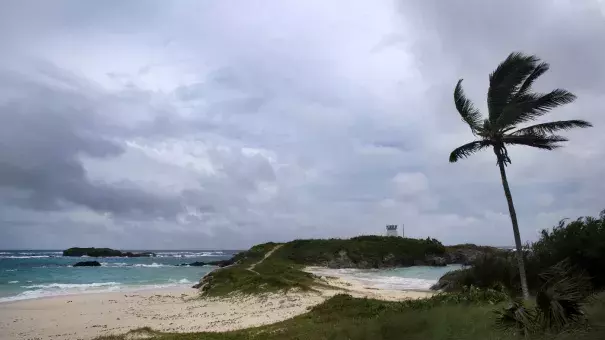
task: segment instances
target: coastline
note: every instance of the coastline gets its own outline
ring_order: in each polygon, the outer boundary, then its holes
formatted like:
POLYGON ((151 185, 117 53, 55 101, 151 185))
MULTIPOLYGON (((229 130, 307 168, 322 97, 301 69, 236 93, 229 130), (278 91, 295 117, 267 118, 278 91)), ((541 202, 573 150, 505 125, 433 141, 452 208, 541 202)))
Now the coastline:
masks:
POLYGON ((323 302, 325 298, 320 294, 294 293, 259 296, 242 296, 218 299, 199 298, 199 292, 191 288, 169 288, 149 291, 100 293, 50 297, 2 303, 0 310, 0 339, 90 339, 103 335, 120 334, 136 328, 150 327, 156 330, 172 332, 220 332, 263 325, 281 321, 306 312, 307 308, 323 302))
POLYGON ((432 297, 436 292, 426 289, 408 289, 404 290, 373 287, 359 280, 349 277, 326 275, 324 273, 331 271, 327 268, 323 267, 307 267, 303 270, 318 276, 318 282, 323 283, 331 287, 320 290, 325 294, 332 294, 331 296, 339 293, 348 294, 354 297, 361 298, 368 298, 387 301, 397 301, 409 299, 418 299, 432 297), (321 275, 318 274, 318 269, 321 269, 321 275))
POLYGON ((322 277, 317 280, 326 286, 312 292, 296 292, 265 294, 256 296, 237 295, 225 298, 200 298, 198 290, 187 287, 153 288, 114 292, 88 292, 80 294, 54 296, 14 301, 0 302, 0 339, 90 339, 103 335, 120 334, 137 328, 150 327, 155 330, 171 332, 221 332, 259 326, 279 322, 307 312, 311 308, 338 294, 349 294, 353 296, 393 301, 397 300, 425 298, 431 296, 432 292, 375 289, 353 280, 330 277, 322 277))
POLYGON ((0 307, 8 304, 27 301, 38 300, 42 300, 65 297, 70 297, 84 295, 90 295, 114 293, 132 293, 171 290, 190 289, 192 282, 176 284, 139 285, 127 285, 106 289, 98 288, 100 289, 72 290, 61 291, 44 295, 37 295, 25 296, 19 295, 4 297, 0 298, 0 307))

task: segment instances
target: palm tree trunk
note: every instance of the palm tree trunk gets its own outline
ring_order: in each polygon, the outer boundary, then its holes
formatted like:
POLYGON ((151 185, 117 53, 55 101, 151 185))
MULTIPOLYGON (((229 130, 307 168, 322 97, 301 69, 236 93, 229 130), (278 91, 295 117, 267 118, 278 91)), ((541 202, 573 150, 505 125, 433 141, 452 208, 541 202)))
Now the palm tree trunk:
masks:
POLYGON ((510 217, 512 223, 516 249, 517 258, 523 296, 525 300, 529 300, 529 293, 525 268, 524 262, 522 244, 515 209, 513 203, 512 197, 508 183, 506 175, 504 163, 499 158, 498 163, 499 167, 503 186, 508 205, 510 217))

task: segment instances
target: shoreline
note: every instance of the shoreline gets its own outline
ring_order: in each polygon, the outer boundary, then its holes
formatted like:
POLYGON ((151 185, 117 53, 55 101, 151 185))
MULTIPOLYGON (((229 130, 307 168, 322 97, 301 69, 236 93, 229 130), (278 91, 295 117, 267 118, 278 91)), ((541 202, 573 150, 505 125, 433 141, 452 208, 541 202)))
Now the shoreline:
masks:
POLYGON ((108 292, 80 292, 68 295, 49 296, 22 300, 0 302, 0 339, 92 339, 99 336, 125 333, 131 330, 146 327, 159 331, 184 333, 189 332, 220 332, 255 327, 280 322, 305 313, 311 308, 338 294, 348 294, 354 297, 362 297, 392 301, 431 297, 435 292, 376 289, 350 279, 321 276, 317 282, 326 285, 310 292, 291 291, 286 293, 275 293, 252 296, 246 295, 237 295, 221 298, 200 297, 199 291, 188 286, 155 288, 151 287, 108 292))
POLYGON ((83 296, 100 294, 115 293, 133 293, 153 291, 157 291, 179 289, 192 289, 191 287, 194 283, 193 282, 185 284, 155 285, 125 285, 119 289, 111 290, 96 290, 92 289, 81 291, 72 291, 58 292, 58 294, 43 295, 41 296, 21 297, 19 295, 0 297, 0 307, 1 307, 7 304, 37 300, 42 300, 65 297, 70 297, 83 295, 83 296))
POLYGON ((220 332, 253 327, 279 322, 304 313, 310 308, 324 301, 329 297, 321 293, 305 293, 297 292, 269 294, 254 296, 237 296, 222 298, 200 298, 198 290, 191 288, 175 288, 137 292, 115 292, 52 297, 19 301, 3 304, 0 309, 0 339, 63 339, 67 340, 90 339, 100 336, 125 333, 131 330, 146 327, 165 332, 220 332))
POLYGON ((351 277, 335 276, 325 275, 326 270, 330 268, 322 267, 307 267, 303 270, 318 277, 318 282, 325 284, 333 288, 324 288, 319 290, 326 294, 332 293, 334 295, 339 293, 348 294, 357 298, 368 298, 387 301, 397 301, 411 299, 418 299, 431 297, 437 293, 428 289, 407 289, 405 290, 373 287, 360 280, 351 277), (319 275, 317 269, 323 269, 322 273, 319 275))
MULTIPOLYGON (((309 266, 302 269, 306 272, 322 278, 334 278, 354 284, 364 286, 368 289, 378 290, 393 291, 420 292, 425 292, 430 293, 435 292, 429 288, 439 281, 438 280, 414 278, 398 276, 372 275, 372 270, 345 268, 336 269, 317 266, 309 266), (354 273, 365 275, 363 276, 355 276, 354 273)), ((391 269, 398 269, 396 268, 388 268, 391 269)), ((384 271, 379 269, 378 271, 384 271)))

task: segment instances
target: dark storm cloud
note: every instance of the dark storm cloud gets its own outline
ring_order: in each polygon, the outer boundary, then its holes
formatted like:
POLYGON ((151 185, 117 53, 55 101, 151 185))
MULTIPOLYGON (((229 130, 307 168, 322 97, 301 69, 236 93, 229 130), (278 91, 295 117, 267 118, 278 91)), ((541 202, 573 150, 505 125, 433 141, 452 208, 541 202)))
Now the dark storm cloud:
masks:
POLYGON ((123 153, 123 147, 103 134, 103 117, 96 112, 94 97, 100 94, 86 92, 87 88, 84 83, 68 73, 49 66, 35 75, 44 77, 49 83, 45 84, 18 73, 0 72, 0 86, 20 94, 0 102, 0 116, 3 122, 0 126, 0 186, 22 191, 9 202, 25 206, 30 205, 39 209, 61 209, 66 204, 84 205, 96 211, 122 215, 130 214, 168 216, 178 214, 179 202, 170 197, 161 197, 145 192, 132 183, 105 183, 88 179, 79 157, 84 155, 95 158, 113 158, 123 153))
POLYGON ((548 77, 550 82, 563 85, 574 90, 601 93, 599 90, 605 86, 605 65, 602 61, 605 57, 605 25, 602 2, 596 1, 550 1, 546 0, 530 1, 447 1, 430 0, 419 2, 400 2, 400 10, 405 18, 410 21, 434 40, 429 40, 419 36, 418 44, 424 52, 420 57, 435 60, 447 55, 445 62, 468 73, 480 66, 494 67, 494 60, 499 61, 512 51, 522 51, 540 56, 546 59, 556 71, 548 77))
POLYGON ((561 218, 596 213, 603 207, 601 173, 605 170, 602 129, 605 119, 601 110, 605 85, 605 22, 599 2, 501 1, 464 1, 330 2, 312 0, 303 2, 110 1, 89 3, 79 1, 13 2, 0 4, 0 43, 7 61, 0 68, 0 245, 53 248, 96 241, 108 246, 144 248, 242 248, 254 243, 306 237, 341 237, 380 232, 385 224, 405 222, 408 236, 438 238, 447 243, 470 242, 494 244, 512 244, 506 206, 494 160, 488 151, 454 166, 446 161, 451 149, 473 138, 454 110, 451 93, 458 78, 464 78, 468 96, 483 110, 489 72, 513 50, 535 53, 553 67, 536 85, 540 91, 563 86, 580 96, 577 102, 552 114, 555 119, 583 118, 592 121, 596 128, 571 134, 567 148, 551 153, 514 148, 509 173, 524 239, 535 239, 537 229, 550 226, 561 218), (30 240, 29 234, 49 235, 43 240, 30 240))

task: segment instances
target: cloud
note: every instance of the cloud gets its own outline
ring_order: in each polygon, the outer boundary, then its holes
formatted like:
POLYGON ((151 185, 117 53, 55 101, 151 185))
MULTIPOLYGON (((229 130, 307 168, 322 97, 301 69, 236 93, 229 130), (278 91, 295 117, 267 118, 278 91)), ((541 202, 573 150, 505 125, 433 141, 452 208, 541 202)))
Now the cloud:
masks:
POLYGON ((446 243, 470 242, 503 245, 513 243, 507 209, 494 157, 487 151, 455 165, 447 162, 449 151, 473 138, 453 108, 452 91, 457 80, 464 77, 467 93, 484 112, 488 73, 511 51, 534 53, 551 63, 551 71, 536 84, 540 91, 564 86, 579 96, 577 102, 548 115, 552 119, 582 118, 593 122, 595 128, 569 134, 568 147, 550 153, 513 147, 508 172, 524 240, 536 239, 538 230, 554 225, 560 218, 594 214, 602 209, 603 136, 602 94, 605 87, 603 5, 599 1, 571 2, 522 1, 412 2, 318 1, 277 1, 220 2, 112 1, 85 4, 78 1, 57 1, 44 5, 28 1, 3 4, 0 13, 0 40, 4 52, 0 80, 0 248, 60 248, 77 244, 138 248, 245 248, 255 243, 310 237, 342 237, 383 232, 385 224, 404 223, 407 236, 435 237, 446 243))

